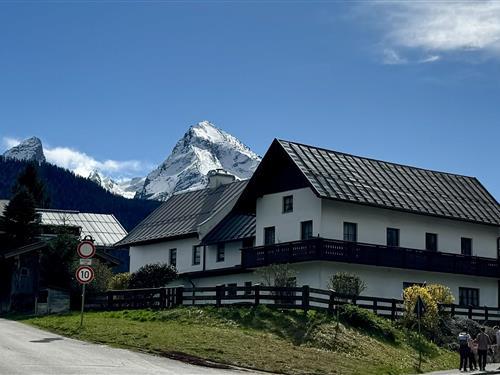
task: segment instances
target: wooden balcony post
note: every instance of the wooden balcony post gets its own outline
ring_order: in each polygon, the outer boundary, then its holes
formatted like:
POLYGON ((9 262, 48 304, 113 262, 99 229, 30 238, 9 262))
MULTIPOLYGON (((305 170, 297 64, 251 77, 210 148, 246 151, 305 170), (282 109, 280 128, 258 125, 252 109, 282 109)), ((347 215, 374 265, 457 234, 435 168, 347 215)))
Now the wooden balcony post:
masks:
POLYGON ((486 323, 489 319, 489 315, 488 306, 484 306, 484 313, 485 321, 486 323))
POLYGON ((302 309, 306 312, 308 311, 309 307, 309 305, 310 289, 308 285, 303 285, 302 288, 302 309))
POLYGON ((472 321, 472 307, 473 306, 469 305, 468 312, 468 319, 471 319, 472 321))
POLYGON ((452 306, 451 304, 451 308, 450 313, 453 318, 455 315, 455 305, 453 304, 452 306))
POLYGON ((373 300, 373 310, 374 314, 377 314, 378 310, 378 304, 377 300, 373 300))

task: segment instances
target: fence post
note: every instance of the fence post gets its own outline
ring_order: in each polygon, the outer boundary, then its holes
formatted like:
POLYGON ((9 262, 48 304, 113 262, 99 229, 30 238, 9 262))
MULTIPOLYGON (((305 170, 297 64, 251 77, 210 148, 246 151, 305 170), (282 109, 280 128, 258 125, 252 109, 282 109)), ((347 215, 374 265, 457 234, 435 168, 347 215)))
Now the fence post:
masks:
POLYGON ((487 322, 489 318, 489 315, 488 306, 484 306, 485 311, 484 314, 485 318, 485 322, 487 322))
POLYGON ((225 286, 221 285, 217 285, 216 288, 216 307, 221 307, 222 299, 223 287, 225 286))
POLYGON ((450 313, 453 318, 455 315, 455 305, 453 304, 452 303, 450 313))
POLYGON ((176 288, 176 301, 175 305, 177 306, 181 306, 183 303, 183 298, 184 290, 183 286, 180 286, 176 288))
POLYGON ((108 291, 107 294, 107 300, 108 310, 114 309, 113 308, 113 293, 112 291, 108 291))
POLYGON ((254 287, 254 291, 255 301, 254 303, 256 307, 257 306, 260 304, 260 284, 256 284, 254 287))
POLYGON ((329 292, 329 296, 328 313, 329 313, 333 315, 335 306, 335 293, 334 291, 330 289, 329 292))
POLYGON ((378 308, 378 304, 377 300, 374 300, 373 303, 373 310, 374 314, 377 314, 378 308))
POLYGON ((468 312, 468 318, 472 320, 472 307, 473 306, 469 305, 468 312))
POLYGON ((391 308, 391 320, 394 321, 395 321, 396 317, 396 300, 394 299, 392 299, 391 308))
POLYGON ((160 289, 160 309, 165 309, 167 304, 166 297, 166 287, 164 287, 160 289))
POLYGON ((308 285, 303 285, 302 288, 302 309, 306 312, 308 311, 309 307, 310 288, 309 287, 308 285))

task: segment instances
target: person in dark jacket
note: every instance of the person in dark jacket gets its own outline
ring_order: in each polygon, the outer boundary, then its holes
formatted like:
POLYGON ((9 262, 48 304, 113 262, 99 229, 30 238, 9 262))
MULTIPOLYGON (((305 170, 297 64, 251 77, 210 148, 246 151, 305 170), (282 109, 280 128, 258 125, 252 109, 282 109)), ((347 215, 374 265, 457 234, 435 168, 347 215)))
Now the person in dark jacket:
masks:
POLYGON ((471 340, 471 336, 466 332, 461 332, 458 337, 459 347, 460 361, 460 365, 459 370, 462 371, 467 371, 467 367, 469 356, 469 341, 471 340))
POLYGON ((482 326, 481 331, 478 335, 477 334, 476 341, 478 344, 478 357, 479 367, 481 371, 485 371, 486 362, 488 347, 490 345, 491 341, 489 337, 485 332, 485 328, 483 327, 482 326))

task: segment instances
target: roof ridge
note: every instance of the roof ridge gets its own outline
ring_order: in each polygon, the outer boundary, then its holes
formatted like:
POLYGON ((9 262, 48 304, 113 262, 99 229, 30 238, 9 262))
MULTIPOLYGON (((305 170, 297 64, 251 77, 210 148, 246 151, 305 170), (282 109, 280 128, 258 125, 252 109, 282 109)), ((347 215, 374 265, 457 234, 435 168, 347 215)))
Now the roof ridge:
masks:
POLYGON ((334 153, 348 156, 377 162, 381 163, 385 163, 397 166, 420 170, 429 172, 442 174, 455 176, 464 178, 473 179, 478 179, 474 176, 471 176, 455 173, 419 167, 411 165, 393 162, 362 156, 356 155, 349 153, 325 148, 302 143, 300 142, 286 140, 277 138, 278 143, 285 142, 298 145, 303 146, 334 153))

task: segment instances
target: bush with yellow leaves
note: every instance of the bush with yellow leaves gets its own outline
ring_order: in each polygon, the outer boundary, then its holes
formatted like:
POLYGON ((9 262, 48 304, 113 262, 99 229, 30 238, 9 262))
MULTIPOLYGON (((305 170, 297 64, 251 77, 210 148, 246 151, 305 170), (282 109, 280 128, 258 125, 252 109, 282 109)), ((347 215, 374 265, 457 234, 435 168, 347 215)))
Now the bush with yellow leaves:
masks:
POLYGON ((425 312, 421 319, 422 329, 429 331, 435 328, 439 321, 439 304, 449 304, 454 302, 454 298, 449 288, 439 284, 431 284, 427 285, 414 285, 405 289, 403 293, 404 313, 404 325, 413 330, 417 324, 417 316, 415 312, 415 308, 419 295, 423 302, 425 307, 425 312))

